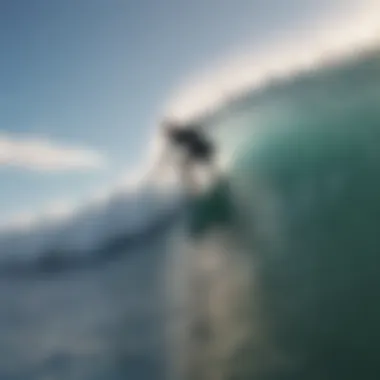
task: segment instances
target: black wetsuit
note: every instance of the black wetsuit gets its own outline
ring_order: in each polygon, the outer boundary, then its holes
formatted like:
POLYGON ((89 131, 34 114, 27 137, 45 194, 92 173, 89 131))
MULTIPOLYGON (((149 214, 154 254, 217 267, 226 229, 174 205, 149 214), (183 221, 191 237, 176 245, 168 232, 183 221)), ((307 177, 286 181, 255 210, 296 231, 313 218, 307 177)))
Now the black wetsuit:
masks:
POLYGON ((212 144, 203 136, 193 128, 189 128, 183 129, 178 128, 170 131, 170 137, 175 144, 182 147, 187 150, 190 159, 198 160, 200 161, 209 162, 212 158, 214 151, 212 144))

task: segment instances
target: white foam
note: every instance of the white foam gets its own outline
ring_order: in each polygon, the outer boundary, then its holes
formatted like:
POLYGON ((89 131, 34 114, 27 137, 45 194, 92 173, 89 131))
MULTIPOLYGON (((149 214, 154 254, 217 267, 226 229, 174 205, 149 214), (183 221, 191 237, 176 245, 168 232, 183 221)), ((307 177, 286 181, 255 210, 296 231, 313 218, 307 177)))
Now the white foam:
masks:
POLYGON ((280 40, 261 51, 252 51, 251 47, 245 46, 240 53, 227 54, 210 67, 200 71, 186 79, 182 85, 176 88, 165 109, 165 113, 180 120, 184 120, 199 116, 221 106, 232 97, 244 91, 253 90, 262 86, 274 77, 284 77, 293 75, 301 71, 311 69, 354 54, 358 54, 363 50, 378 44, 380 39, 380 2, 372 0, 363 1, 348 14, 341 16, 341 19, 323 20, 316 27, 312 26, 309 31, 300 31, 294 40, 280 40))

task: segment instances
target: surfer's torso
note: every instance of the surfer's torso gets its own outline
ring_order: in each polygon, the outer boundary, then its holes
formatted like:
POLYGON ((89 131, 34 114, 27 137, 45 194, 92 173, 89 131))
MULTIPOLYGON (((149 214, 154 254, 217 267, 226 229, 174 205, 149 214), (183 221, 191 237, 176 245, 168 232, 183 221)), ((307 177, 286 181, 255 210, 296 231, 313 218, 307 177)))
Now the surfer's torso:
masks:
POLYGON ((178 128, 170 131, 170 136, 172 140, 175 144, 180 146, 187 150, 188 155, 189 154, 190 158, 207 161, 210 160, 213 153, 213 148, 211 143, 203 136, 197 131, 193 128, 189 128, 183 129, 178 128))

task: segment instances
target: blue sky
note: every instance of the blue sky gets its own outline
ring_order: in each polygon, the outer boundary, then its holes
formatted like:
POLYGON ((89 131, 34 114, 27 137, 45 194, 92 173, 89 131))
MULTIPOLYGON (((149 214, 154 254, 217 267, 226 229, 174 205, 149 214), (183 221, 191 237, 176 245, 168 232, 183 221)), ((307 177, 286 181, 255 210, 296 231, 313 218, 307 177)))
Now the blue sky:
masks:
POLYGON ((229 52, 245 48, 258 49, 285 34, 296 35, 303 28, 313 27, 311 22, 347 7, 348 1, 305 0, 44 0, 2 0, 0 6, 0 220, 25 211, 32 212, 58 200, 84 200, 98 188, 110 183, 143 160, 154 123, 174 89, 188 76, 229 52), (105 165, 88 165, 79 158, 83 149, 88 149, 104 160, 105 165), (41 159, 60 162, 48 170, 41 170, 41 159), (2 149, 7 149, 8 158, 2 160, 2 149), (69 156, 78 167, 66 164, 69 156), (35 155, 42 150, 48 152, 42 157, 35 155))

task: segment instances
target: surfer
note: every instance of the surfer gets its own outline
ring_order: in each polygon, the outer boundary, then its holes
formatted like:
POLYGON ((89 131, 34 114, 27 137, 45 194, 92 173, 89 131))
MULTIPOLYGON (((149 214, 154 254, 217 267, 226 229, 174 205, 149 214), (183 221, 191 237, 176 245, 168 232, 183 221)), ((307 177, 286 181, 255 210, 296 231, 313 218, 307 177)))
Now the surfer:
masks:
POLYGON ((165 138, 169 143, 169 148, 178 148, 179 151, 184 154, 183 160, 180 166, 180 171, 182 176, 183 184, 190 190, 197 191, 199 187, 194 172, 196 165, 199 164, 208 169, 210 175, 215 175, 215 150, 214 146, 204 133, 201 126, 196 124, 192 124, 182 125, 171 120, 163 120, 162 125, 163 133, 165 138))

